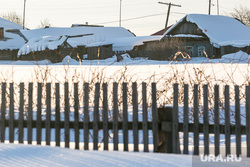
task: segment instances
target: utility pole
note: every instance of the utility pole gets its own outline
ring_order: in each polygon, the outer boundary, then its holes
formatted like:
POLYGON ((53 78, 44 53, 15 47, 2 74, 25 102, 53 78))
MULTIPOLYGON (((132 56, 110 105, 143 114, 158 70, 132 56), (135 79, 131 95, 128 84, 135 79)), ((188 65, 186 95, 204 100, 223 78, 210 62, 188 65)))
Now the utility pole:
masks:
POLYGON ((219 0, 217 0, 217 15, 219 15, 219 0))
POLYGON ((26 4, 26 0, 24 0, 24 4, 23 17, 23 30, 25 27, 25 10, 26 4))
POLYGON ((210 16, 211 12, 211 0, 209 0, 209 9, 208 13, 210 16))
POLYGON ((122 0, 120 0, 120 9, 119 22, 119 27, 121 27, 121 12, 122 0))
POLYGON ((166 31, 168 23, 170 12, 171 6, 174 6, 181 7, 181 5, 172 4, 170 1, 170 3, 158 2, 160 4, 168 5, 168 9, 166 21, 165 28, 166 31))

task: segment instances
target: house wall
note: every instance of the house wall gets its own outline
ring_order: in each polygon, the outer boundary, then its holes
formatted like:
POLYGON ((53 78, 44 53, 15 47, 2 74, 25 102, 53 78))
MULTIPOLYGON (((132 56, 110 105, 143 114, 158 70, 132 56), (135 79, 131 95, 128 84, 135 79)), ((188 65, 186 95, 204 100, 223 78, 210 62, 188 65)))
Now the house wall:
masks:
POLYGON ((17 56, 18 50, 11 50, 7 49, 9 50, 0 50, 0 60, 17 60, 17 56))
POLYGON ((187 48, 186 50, 186 46, 192 46, 193 48, 193 55, 189 55, 192 57, 198 57, 198 49, 200 46, 204 46, 206 54, 211 58, 214 56, 213 49, 213 47, 208 40, 209 39, 203 38, 174 38, 169 37, 159 41, 157 41, 145 42, 143 46, 139 47, 135 47, 133 51, 129 54, 131 55, 132 52, 133 56, 130 57, 148 57, 149 59, 156 60, 172 60, 177 52, 179 51, 183 53, 185 56, 184 52, 189 54, 187 48))
MULTIPOLYGON (((107 45, 103 46, 100 46, 99 60, 100 59, 104 59, 111 58, 113 56, 114 52, 112 50, 112 45, 107 45)), ((87 49, 88 59, 92 60, 94 59, 98 59, 98 47, 88 47, 87 49)))
POLYGON ((221 55, 230 54, 231 53, 235 53, 241 50, 242 51, 247 53, 250 54, 250 46, 245 47, 243 48, 239 48, 231 46, 224 46, 220 48, 221 52, 221 55))

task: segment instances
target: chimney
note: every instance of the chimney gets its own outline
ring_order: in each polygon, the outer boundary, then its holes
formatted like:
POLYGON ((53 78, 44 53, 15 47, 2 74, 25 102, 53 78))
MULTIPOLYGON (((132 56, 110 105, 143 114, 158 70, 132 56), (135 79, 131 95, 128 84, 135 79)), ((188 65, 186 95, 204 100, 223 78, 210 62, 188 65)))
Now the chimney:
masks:
POLYGON ((4 27, 0 27, 0 39, 4 39, 4 27))

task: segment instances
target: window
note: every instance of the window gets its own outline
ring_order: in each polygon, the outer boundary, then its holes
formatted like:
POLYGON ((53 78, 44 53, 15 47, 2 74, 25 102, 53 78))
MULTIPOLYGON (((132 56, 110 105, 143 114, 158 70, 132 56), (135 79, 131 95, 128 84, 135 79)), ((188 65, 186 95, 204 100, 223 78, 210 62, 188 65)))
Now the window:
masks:
POLYGON ((205 51, 205 47, 203 46, 199 46, 198 49, 198 57, 206 57, 205 51))
POLYGON ((194 53, 193 55, 193 46, 186 46, 186 53, 191 57, 193 57, 194 53))

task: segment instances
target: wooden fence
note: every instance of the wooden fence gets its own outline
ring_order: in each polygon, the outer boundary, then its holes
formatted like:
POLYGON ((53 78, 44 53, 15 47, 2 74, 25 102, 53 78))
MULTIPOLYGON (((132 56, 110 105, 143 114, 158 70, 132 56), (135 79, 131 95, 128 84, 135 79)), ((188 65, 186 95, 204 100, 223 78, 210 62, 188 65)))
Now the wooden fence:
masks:
POLYGON ((95 84, 93 122, 89 118, 89 84, 84 82, 84 92, 83 121, 79 121, 79 96, 78 83, 74 83, 74 121, 70 121, 69 116, 70 111, 69 98, 69 84, 64 82, 64 120, 60 120, 60 88, 57 82, 55 86, 55 120, 51 120, 51 83, 46 83, 46 120, 41 120, 42 102, 42 84, 38 82, 37 95, 37 118, 33 121, 33 83, 29 83, 28 94, 28 111, 27 119, 24 119, 24 83, 20 83, 19 119, 14 119, 14 90, 13 83, 10 83, 8 96, 9 100, 9 113, 6 118, 6 83, 2 83, 0 132, 1 142, 5 142, 5 133, 6 127, 9 127, 9 142, 14 143, 14 129, 18 128, 18 142, 23 144, 24 134, 24 128, 27 128, 27 141, 30 145, 33 141, 32 134, 33 127, 36 129, 36 141, 39 146, 42 140, 42 135, 45 135, 46 146, 51 144, 51 129, 55 129, 55 140, 56 146, 60 146, 61 138, 60 129, 64 129, 64 137, 65 147, 68 148, 70 141, 70 129, 74 129, 75 149, 79 149, 79 143, 80 129, 84 130, 83 136, 84 150, 89 150, 89 130, 93 130, 93 149, 98 151, 98 135, 99 130, 103 130, 103 140, 104 150, 109 150, 109 130, 113 131, 113 149, 118 151, 118 130, 123 130, 123 151, 129 151, 129 130, 133 130, 133 151, 139 151, 139 138, 138 131, 143 129, 143 138, 144 152, 149 152, 149 129, 153 132, 153 152, 176 153, 180 153, 180 145, 179 132, 183 132, 184 147, 183 154, 188 154, 189 150, 189 132, 193 132, 194 144, 193 155, 199 155, 199 135, 201 132, 204 136, 204 154, 209 154, 209 134, 214 134, 214 147, 216 156, 220 154, 220 134, 225 134, 226 152, 228 156, 231 152, 231 134, 236 134, 236 152, 238 156, 242 154, 241 141, 241 135, 246 133, 247 153, 247 157, 250 157, 250 87, 246 85, 246 126, 241 125, 240 105, 239 94, 239 87, 235 85, 235 124, 231 125, 230 114, 230 109, 229 86, 224 87, 225 102, 224 106, 225 124, 221 125, 219 118, 220 107, 219 104, 219 86, 215 84, 214 91, 214 106, 213 110, 214 118, 214 124, 209 124, 208 91, 208 85, 203 85, 203 123, 199 123, 199 96, 198 85, 194 85, 193 92, 193 123, 189 122, 190 112, 188 98, 189 94, 188 85, 184 85, 183 94, 184 98, 183 115, 183 122, 179 122, 179 97, 180 93, 178 84, 174 84, 173 97, 173 107, 161 108, 157 108, 157 96, 156 83, 152 83, 151 87, 152 111, 152 121, 148 121, 147 90, 146 83, 142 83, 142 121, 138 121, 138 87, 137 83, 132 83, 132 95, 133 117, 133 121, 128 121, 128 87, 127 83, 122 83, 122 121, 118 121, 118 83, 113 83, 112 98, 112 122, 108 118, 108 92, 106 82, 102 86, 103 103, 102 106, 103 118, 100 122, 99 115, 100 82, 95 84), (42 134, 42 129, 46 129, 44 134, 42 134))

